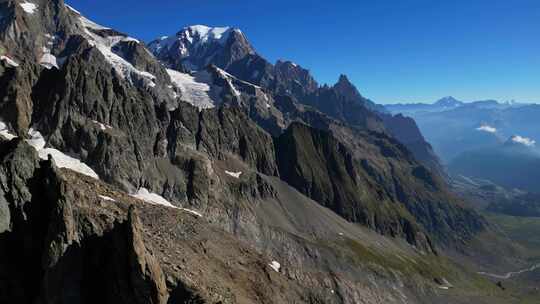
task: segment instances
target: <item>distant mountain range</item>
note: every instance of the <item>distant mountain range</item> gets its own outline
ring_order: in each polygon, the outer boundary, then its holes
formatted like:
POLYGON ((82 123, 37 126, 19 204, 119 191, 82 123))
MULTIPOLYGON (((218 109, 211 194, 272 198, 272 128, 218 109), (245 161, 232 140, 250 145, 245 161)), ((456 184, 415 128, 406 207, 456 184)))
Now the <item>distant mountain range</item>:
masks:
POLYGON ((402 113, 414 119, 428 142, 432 144, 435 150, 445 163, 447 163, 464 151, 488 146, 503 143, 510 137, 515 136, 531 141, 538 141, 540 137, 540 131, 538 120, 540 113, 540 105, 519 103, 502 103, 492 100, 488 100, 465 103, 452 97, 446 97, 432 104, 406 104, 386 105, 387 109, 394 114, 402 113))
POLYGON ((488 100, 465 103, 452 97, 446 97, 432 104, 408 104, 386 105, 387 109, 394 114, 403 113, 414 118, 425 137, 433 146, 436 152, 442 159, 452 173, 466 175, 491 180, 507 187, 516 187, 532 191, 540 191, 540 183, 537 182, 538 178, 532 178, 540 169, 537 143, 540 138, 540 105, 519 103, 502 103, 492 100, 488 100))
POLYGON ((451 96, 448 96, 440 99, 433 103, 398 103, 385 105, 385 108, 392 113, 412 114, 417 114, 423 112, 439 112, 451 110, 461 107, 472 107, 486 109, 502 109, 530 105, 530 103, 521 103, 511 102, 501 103, 495 100, 485 100, 466 102, 461 101, 451 96))

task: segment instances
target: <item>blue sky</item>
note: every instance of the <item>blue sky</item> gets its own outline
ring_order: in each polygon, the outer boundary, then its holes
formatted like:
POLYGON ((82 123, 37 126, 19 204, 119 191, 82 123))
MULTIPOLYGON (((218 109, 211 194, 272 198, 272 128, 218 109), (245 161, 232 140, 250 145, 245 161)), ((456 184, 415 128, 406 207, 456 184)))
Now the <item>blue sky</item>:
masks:
POLYGON ((198 24, 238 27, 246 34, 258 52, 272 62, 281 58, 291 60, 309 69, 320 83, 334 83, 341 73, 346 74, 365 96, 379 103, 411 102, 430 102, 449 94, 465 101, 490 99, 540 102, 540 0, 371 0, 325 1, 309 0, 201 0, 195 1, 171 0, 137 1, 115 0, 66 0, 73 6, 95 22, 115 28, 147 42, 158 36, 173 34, 186 25, 198 24))

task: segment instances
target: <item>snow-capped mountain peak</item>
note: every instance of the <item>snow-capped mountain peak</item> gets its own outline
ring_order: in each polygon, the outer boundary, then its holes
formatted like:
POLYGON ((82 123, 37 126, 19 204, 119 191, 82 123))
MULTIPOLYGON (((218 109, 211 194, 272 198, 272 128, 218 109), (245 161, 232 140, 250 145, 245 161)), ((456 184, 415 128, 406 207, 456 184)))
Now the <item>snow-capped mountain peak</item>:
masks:
POLYGON ((216 42, 222 45, 224 45, 227 41, 231 32, 236 31, 240 31, 229 27, 211 27, 204 25, 193 25, 184 28, 175 35, 173 36, 164 36, 151 42, 149 46, 153 52, 160 52, 165 50, 169 51, 173 48, 178 50, 182 56, 187 55, 188 49, 193 46, 197 46, 202 44, 206 44, 216 42))
POLYGON ((227 42, 226 41, 230 32, 232 28, 228 27, 210 27, 203 25, 195 25, 187 27, 182 31, 188 35, 188 37, 198 37, 200 42, 205 43, 209 41, 217 41, 221 43, 227 42))
POLYGON ((219 66, 224 67, 236 60, 244 57, 248 54, 254 54, 255 52, 241 31, 238 29, 230 27, 212 27, 204 25, 193 25, 185 27, 174 35, 161 37, 149 43, 149 48, 154 54, 158 58, 162 61, 167 63, 170 68, 187 71, 200 70, 205 68, 210 64, 215 64, 219 66))
POLYGON ((455 107, 460 106, 464 103, 460 101, 451 96, 447 96, 435 102, 435 105, 446 107, 455 107))

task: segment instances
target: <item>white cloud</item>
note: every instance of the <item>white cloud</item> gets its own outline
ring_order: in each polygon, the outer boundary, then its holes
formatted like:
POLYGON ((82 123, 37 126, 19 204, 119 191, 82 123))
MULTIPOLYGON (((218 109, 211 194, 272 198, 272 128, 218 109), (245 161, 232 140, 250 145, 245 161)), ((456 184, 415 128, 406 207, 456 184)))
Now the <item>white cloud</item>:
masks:
POLYGON ((518 143, 526 146, 531 147, 535 146, 536 142, 535 140, 517 135, 515 137, 514 135, 511 139, 514 143, 518 143))
POLYGON ((490 133, 496 133, 497 131, 498 130, 494 127, 488 126, 490 125, 483 124, 483 125, 477 128, 476 130, 490 133))

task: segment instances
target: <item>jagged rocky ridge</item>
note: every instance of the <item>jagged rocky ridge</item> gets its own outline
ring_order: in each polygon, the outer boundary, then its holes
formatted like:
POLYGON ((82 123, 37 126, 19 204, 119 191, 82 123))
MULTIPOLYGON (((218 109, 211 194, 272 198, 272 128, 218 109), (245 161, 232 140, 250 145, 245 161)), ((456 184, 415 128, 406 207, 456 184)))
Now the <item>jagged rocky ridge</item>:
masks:
POLYGON ((277 96, 288 96, 294 98, 299 103, 311 106, 328 115, 352 126, 374 130, 384 129, 405 144, 415 155, 417 159, 432 169, 444 175, 444 171, 431 147, 424 139, 413 120, 404 121, 402 117, 389 114, 385 108, 362 96, 345 75, 341 75, 337 83, 333 86, 320 86, 306 69, 290 61, 278 60, 274 66, 257 53, 240 30, 229 28, 212 28, 196 26, 185 28, 173 37, 163 37, 150 43, 150 48, 158 58, 170 67, 185 71, 201 68, 200 62, 215 65, 240 79, 263 87, 277 96), (194 33, 196 28, 204 33, 216 31, 222 34, 217 37, 207 34, 201 39, 201 33, 194 33), (415 139, 411 141, 411 134, 415 139), (199 62, 198 65, 191 62, 199 62))
MULTIPOLYGON (((296 97, 277 93, 265 86, 259 86, 233 76, 214 65, 198 71, 209 89, 214 89, 215 107, 203 110, 184 101, 191 95, 175 81, 176 72, 165 69, 138 40, 93 23, 59 1, 33 1, 37 8, 32 14, 22 8, 20 0, 0 3, 3 16, 0 36, 3 55, 15 63, 2 59, 0 117, 11 133, 25 139, 31 127, 43 133, 47 145, 79 159, 91 167, 104 182, 129 193, 134 193, 143 188, 159 194, 178 206, 196 209, 210 223, 202 225, 209 231, 223 230, 252 245, 258 252, 279 256, 284 264, 310 265, 319 272, 321 265, 333 265, 318 275, 312 286, 282 283, 297 292, 299 302, 320 303, 328 294, 307 295, 297 290, 322 287, 324 282, 334 280, 340 290, 333 300, 337 303, 355 303, 362 293, 372 300, 384 295, 386 288, 372 288, 372 282, 399 282, 390 272, 358 285, 357 278, 370 271, 345 261, 337 262, 338 256, 350 251, 350 242, 340 243, 336 252, 324 250, 326 239, 340 235, 340 227, 355 227, 348 233, 355 243, 371 243, 357 225, 349 224, 326 209, 317 207, 307 196, 352 222, 359 223, 383 234, 406 240, 418 249, 410 255, 427 254, 434 257, 439 245, 462 243, 484 227, 483 219, 459 203, 446 189, 437 176, 418 163, 405 147, 384 132, 384 126, 378 123, 362 129, 352 127, 299 102, 296 97), (330 217, 334 227, 324 232, 311 221, 299 216, 308 209, 313 217, 330 217), (294 212, 303 226, 277 211, 285 205, 301 201, 305 208, 294 212), (337 279, 331 272, 346 271, 347 279, 337 279)), ((80 241, 100 234, 98 239, 90 242, 90 252, 104 253, 108 239, 118 239, 137 255, 145 256, 144 250, 132 249, 134 226, 138 226, 136 216, 125 211, 109 218, 126 224, 105 228, 94 227, 80 241)), ((149 283, 156 303, 162 301, 163 282, 152 278, 159 270, 138 270, 149 274, 129 279, 149 283)), ((236 287, 200 296, 204 301, 218 301, 217 296, 231 295, 224 302, 241 302, 236 287)), ((411 292, 417 285, 430 284, 433 274, 427 274, 399 291, 420 298, 426 297, 426 292, 411 292)), ((8 207, 33 201, 30 196, 17 201, 8 182, 3 189, 8 207)), ((312 275, 292 267, 289 274, 297 282, 312 275)), ((32 187, 28 180, 48 180, 29 172, 20 188, 32 187)), ((280 302, 269 292, 252 301, 280 302)), ((49 203, 75 203, 73 198, 51 199, 49 203)), ((210 293, 212 281, 204 281, 199 287, 210 293)), ((99 218, 101 211, 87 215, 90 222, 99 218)), ((81 176, 69 175, 75 186, 81 176)), ((26 153, 12 152, 24 158, 33 159, 26 153)), ((76 218, 74 223, 85 226, 84 219, 76 218)), ((8 219, 3 226, 13 227, 15 223, 8 219)), ((163 220, 156 217, 147 219, 147 223, 163 220)), ((293 83, 283 73, 283 83, 293 83)), ((376 123, 381 120, 365 110, 376 123)), ((304 74, 304 83, 310 84, 310 78, 304 74)), ((97 279, 97 274, 90 273, 88 279, 97 279)), ((35 273, 32 277, 43 278, 43 273, 35 273)), ((232 250, 240 250, 241 245, 232 245, 232 250)), ((145 263, 154 268, 151 258, 145 263)), ((84 201, 80 203, 92 205, 94 201, 84 201)), ((36 219, 47 223, 48 217, 36 219)), ((21 142, 15 138, 9 145, 21 142)), ((377 240, 385 238, 368 234, 377 240)), ((73 239, 61 242, 69 244, 73 239)))

